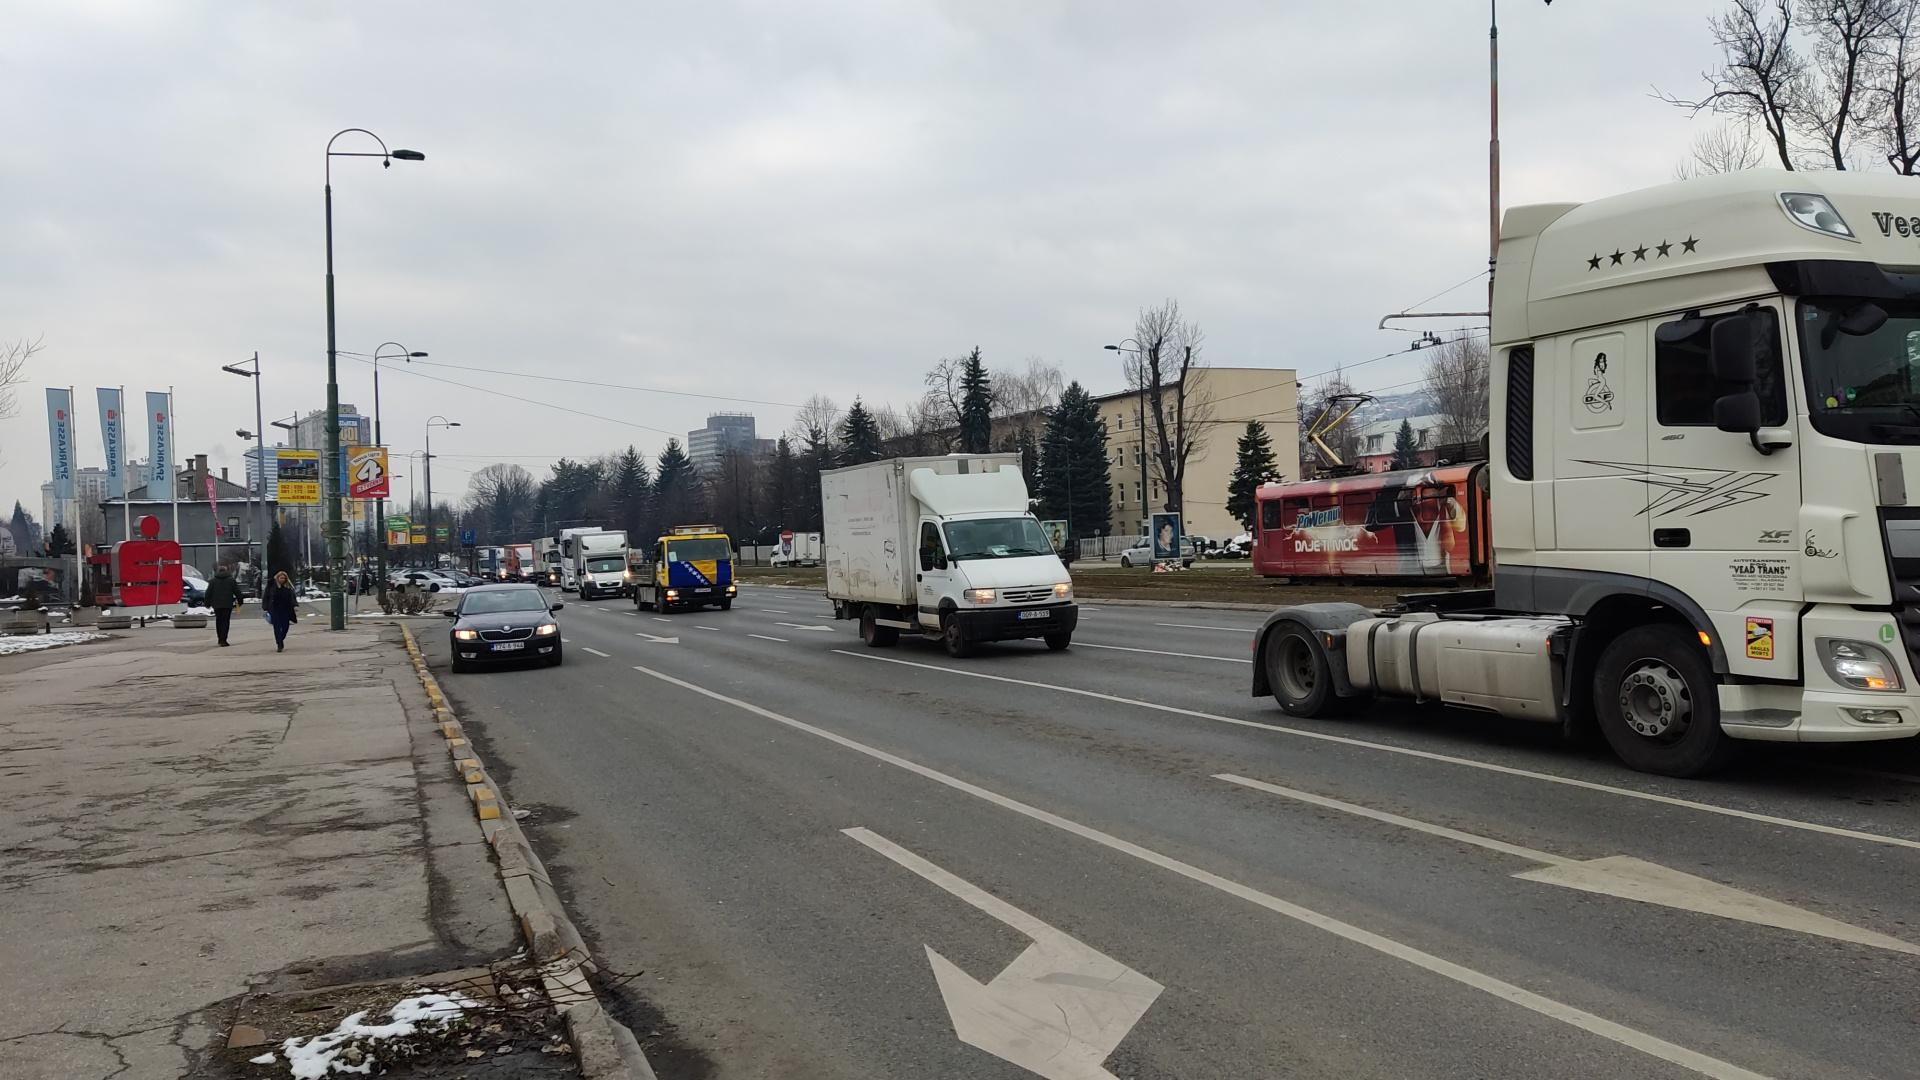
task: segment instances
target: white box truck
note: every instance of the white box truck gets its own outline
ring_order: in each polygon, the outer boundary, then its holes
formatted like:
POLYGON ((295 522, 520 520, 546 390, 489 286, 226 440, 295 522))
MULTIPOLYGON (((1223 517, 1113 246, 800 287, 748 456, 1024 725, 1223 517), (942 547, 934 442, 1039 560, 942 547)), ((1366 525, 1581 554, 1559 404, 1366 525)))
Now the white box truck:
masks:
MULTIPOLYGON (((1726 761, 1737 740, 1844 743, 1920 736, 1920 487, 1920 248, 1920 192, 1907 177, 1751 170, 1691 180, 1582 204, 1523 206, 1508 210, 1501 230, 1491 321, 1489 498, 1494 553, 1491 591, 1408 598, 1383 613, 1336 602, 1279 609, 1256 637, 1252 688, 1298 716, 1352 712, 1378 695, 1434 701, 1599 732, 1629 767, 1677 777, 1704 774, 1726 761)), ((1468 537, 1465 508, 1450 500, 1412 518, 1447 550, 1468 537)))
POLYGON ((628 564, 628 539, 625 531, 600 529, 591 531, 575 531, 567 540, 568 547, 567 558, 580 599, 587 600, 599 596, 623 596, 629 591, 628 564))
POLYGON ((1069 576, 1031 510, 1018 454, 957 455, 899 458, 825 471, 821 473, 827 594, 838 618, 858 620, 861 638, 870 648, 893 645, 902 631, 940 638, 953 657, 967 656, 977 642, 1039 637, 1054 651, 1068 648, 1078 619, 1069 576))
POLYGON ((818 566, 822 557, 822 535, 818 532, 782 532, 779 537, 779 544, 769 563, 775 567, 818 566))

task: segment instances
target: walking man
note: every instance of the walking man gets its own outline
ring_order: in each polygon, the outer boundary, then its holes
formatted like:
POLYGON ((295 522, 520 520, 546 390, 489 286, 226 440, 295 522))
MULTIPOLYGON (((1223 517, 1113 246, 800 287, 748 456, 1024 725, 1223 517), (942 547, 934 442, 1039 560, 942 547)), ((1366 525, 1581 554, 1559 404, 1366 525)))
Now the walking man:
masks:
POLYGON ((205 603, 214 610, 215 627, 219 646, 224 647, 229 645, 228 638, 233 608, 240 603, 238 586, 230 571, 229 567, 223 564, 217 568, 215 577, 208 585, 205 596, 205 603))

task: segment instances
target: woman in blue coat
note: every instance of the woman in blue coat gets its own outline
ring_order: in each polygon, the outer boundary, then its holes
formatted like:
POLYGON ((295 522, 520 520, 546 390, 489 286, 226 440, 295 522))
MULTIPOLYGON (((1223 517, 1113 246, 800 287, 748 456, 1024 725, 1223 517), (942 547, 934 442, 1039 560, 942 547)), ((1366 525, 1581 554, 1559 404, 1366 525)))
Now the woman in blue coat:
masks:
POLYGON ((273 628, 277 651, 284 651, 285 638, 291 625, 297 621, 296 597, 289 576, 284 570, 275 575, 266 605, 268 617, 273 628))

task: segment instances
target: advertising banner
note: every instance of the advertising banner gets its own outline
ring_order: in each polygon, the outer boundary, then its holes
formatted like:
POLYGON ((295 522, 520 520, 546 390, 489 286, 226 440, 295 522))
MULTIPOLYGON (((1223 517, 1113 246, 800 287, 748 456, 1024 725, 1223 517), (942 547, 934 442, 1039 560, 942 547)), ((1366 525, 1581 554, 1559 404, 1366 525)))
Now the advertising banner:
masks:
POLYGON ((1151 516, 1152 552, 1154 561, 1176 561, 1181 558, 1180 543, 1182 535, 1182 524, 1181 515, 1177 513, 1156 513, 1151 516))
POLYGON ((446 542, 449 538, 449 527, 445 526, 436 526, 434 529, 434 539, 438 542, 446 542))
POLYGON ((377 500, 390 498, 387 448, 375 446, 356 446, 347 451, 347 466, 345 474, 348 480, 350 498, 358 500, 377 500))
POLYGON ((387 533, 387 546, 407 546, 410 542, 410 532, 404 528, 388 528, 387 533))
POLYGON ((283 506, 320 505, 320 451, 277 448, 275 452, 278 481, 279 504, 283 506))
POLYGON ((51 465, 54 498, 62 502, 75 498, 74 458, 71 390, 48 388, 46 392, 51 465))
POLYGON ((1486 501, 1477 484, 1475 464, 1268 486, 1260 490, 1254 558, 1256 572, 1264 576, 1435 578, 1471 579, 1483 573, 1486 556, 1486 501))
POLYGON ((417 524, 409 526, 409 543, 424 545, 427 543, 427 535, 426 526, 422 524, 417 524))
POLYGON ((1041 527, 1056 554, 1064 552, 1067 544, 1067 521, 1062 519, 1040 521, 1041 527))
POLYGON ((170 499, 173 494, 168 488, 174 476, 171 407, 168 393, 163 392, 146 392, 146 398, 149 435, 150 459, 146 482, 160 487, 149 493, 149 498, 170 499))
POLYGON ((98 388, 97 393, 100 422, 105 455, 109 497, 124 498, 127 491, 125 468, 124 426, 122 391, 117 388, 98 388))

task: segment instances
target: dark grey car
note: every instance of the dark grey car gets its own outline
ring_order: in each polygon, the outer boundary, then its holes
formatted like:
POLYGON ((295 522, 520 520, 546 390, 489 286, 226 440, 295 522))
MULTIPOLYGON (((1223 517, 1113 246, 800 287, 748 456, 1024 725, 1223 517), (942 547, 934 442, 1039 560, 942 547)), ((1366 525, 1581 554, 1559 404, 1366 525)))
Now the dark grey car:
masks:
POLYGON ((467 590, 454 609, 444 614, 455 621, 450 633, 453 672, 465 672, 477 664, 518 661, 540 661, 551 667, 562 664, 562 644, 558 625, 551 615, 564 607, 564 603, 550 600, 537 585, 510 583, 482 586, 467 590))

